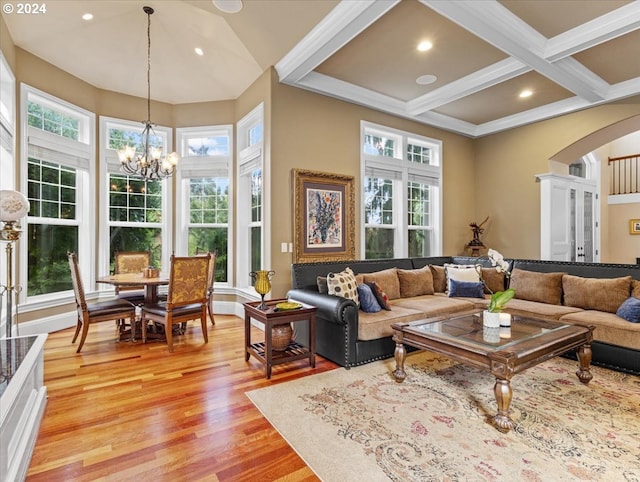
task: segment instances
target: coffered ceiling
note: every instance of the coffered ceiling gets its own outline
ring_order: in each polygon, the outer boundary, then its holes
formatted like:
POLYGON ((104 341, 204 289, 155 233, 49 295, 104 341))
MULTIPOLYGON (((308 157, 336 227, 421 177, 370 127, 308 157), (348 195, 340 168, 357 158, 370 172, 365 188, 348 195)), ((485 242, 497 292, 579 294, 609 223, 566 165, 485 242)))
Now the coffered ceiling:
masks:
POLYGON ((484 135, 601 104, 619 101, 640 102, 640 1, 594 0, 473 0, 461 1, 421 0, 245 0, 239 13, 222 13, 211 0, 149 1, 54 0, 47 3, 47 14, 32 16, 2 13, 15 44, 97 87, 146 97, 146 17, 141 6, 152 5, 152 46, 151 97, 172 104, 237 98, 266 68, 274 65, 282 82, 474 137, 484 135), (430 41, 432 48, 422 52, 416 48, 421 41, 430 41), (80 19, 86 11, 95 15, 91 22, 80 19), (432 83, 416 83, 420 76, 428 76, 432 83), (205 55, 194 55, 194 47, 200 47, 205 55), (530 97, 518 97, 524 89, 531 92, 530 97))

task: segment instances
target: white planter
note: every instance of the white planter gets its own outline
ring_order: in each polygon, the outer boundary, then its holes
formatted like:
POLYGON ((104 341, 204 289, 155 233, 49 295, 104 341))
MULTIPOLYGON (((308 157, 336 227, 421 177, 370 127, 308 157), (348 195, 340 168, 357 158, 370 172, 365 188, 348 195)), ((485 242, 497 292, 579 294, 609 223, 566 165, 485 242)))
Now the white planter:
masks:
POLYGON ((490 328, 500 328, 500 313, 495 313, 485 310, 483 313, 483 326, 490 328))

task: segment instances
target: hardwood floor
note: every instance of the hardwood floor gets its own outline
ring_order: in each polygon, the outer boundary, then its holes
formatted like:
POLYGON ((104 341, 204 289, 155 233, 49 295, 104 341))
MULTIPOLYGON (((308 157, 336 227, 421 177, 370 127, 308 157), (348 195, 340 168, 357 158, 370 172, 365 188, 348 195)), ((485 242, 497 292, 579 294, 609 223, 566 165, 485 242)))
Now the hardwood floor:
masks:
MULTIPOLYGON (((318 479, 243 393, 247 391, 334 369, 338 365, 317 356, 315 369, 310 368, 306 360, 275 366, 271 380, 265 380, 263 366, 253 358, 245 363, 243 321, 235 316, 216 315, 216 326, 208 325, 209 343, 204 344, 199 324, 191 321, 185 335, 175 339, 175 352, 170 354, 164 342, 141 343, 115 342, 115 325, 107 321, 91 327, 82 352, 76 355, 72 342, 73 328, 50 334, 45 346, 44 377, 48 392, 48 401, 29 469, 27 481, 190 481, 314 481, 318 479)), ((263 332, 253 327, 252 339, 259 340, 263 332)))

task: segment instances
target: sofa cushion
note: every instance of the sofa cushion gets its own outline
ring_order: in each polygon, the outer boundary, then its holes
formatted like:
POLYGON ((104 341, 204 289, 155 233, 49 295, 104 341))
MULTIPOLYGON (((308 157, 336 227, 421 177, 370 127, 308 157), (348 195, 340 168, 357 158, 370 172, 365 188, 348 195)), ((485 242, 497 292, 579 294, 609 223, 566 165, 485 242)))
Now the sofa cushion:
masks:
POLYGON ((454 279, 449 279, 449 286, 448 297, 461 297, 484 298, 484 284, 481 282, 458 281, 454 279))
POLYGON ((549 321, 557 321, 563 316, 572 313, 583 311, 583 309, 561 305, 557 305, 531 301, 518 299, 511 299, 506 306, 505 311, 517 316, 537 318, 549 321))
POLYGON ((632 290, 631 295, 636 298, 640 299, 640 281, 638 280, 632 280, 631 289, 632 290))
POLYGON ((593 333, 594 340, 610 344, 638 350, 640 350, 640 323, 630 323, 615 314, 601 311, 584 310, 560 317, 560 321, 567 323, 575 323, 585 325, 593 325, 596 327, 593 333))
POLYGON ((452 279, 459 281, 463 281, 476 282, 480 281, 480 274, 477 269, 475 265, 467 265, 445 264, 445 269, 447 280, 452 279))
POLYGON ((499 272, 494 268, 484 268, 484 266, 481 270, 481 274, 482 280, 485 285, 484 291, 488 294, 494 293, 505 290, 505 272, 499 272))
POLYGON ((634 297, 630 297, 617 309, 616 315, 630 322, 635 323, 640 323, 640 299, 634 297))
POLYGON ((444 266, 434 265, 428 265, 432 273, 434 289, 434 292, 438 292, 442 293, 446 291, 447 287, 446 284, 446 274, 444 266))
POLYGON ((392 268, 370 273, 363 273, 364 282, 367 283, 375 281, 388 296, 390 300, 396 299, 401 297, 399 280, 397 274, 397 268, 392 268))
POLYGON ((424 268, 409 270, 398 269, 397 273, 401 298, 405 298, 422 295, 434 294, 433 278, 430 267, 426 266, 424 268))
POLYGON ((558 305, 560 305, 562 300, 562 279, 564 273, 556 272, 547 273, 524 270, 516 268, 512 271, 510 279, 509 287, 515 289, 515 298, 525 300, 558 305))
POLYGON ((562 279, 562 284, 564 296, 564 304, 568 306, 573 306, 588 310, 595 310, 615 313, 624 301, 630 296, 631 288, 631 276, 616 278, 589 278, 576 276, 565 274, 562 279))
POLYGON ((423 314, 423 318, 427 318, 459 312, 474 309, 474 304, 471 298, 467 299, 463 298, 451 298, 443 294, 436 294, 432 295, 424 295, 416 297, 399 299, 392 302, 394 312, 399 307, 408 308, 418 310, 423 314))
POLYGON ((366 284, 371 288, 372 292, 376 298, 376 299, 381 307, 386 310, 391 310, 391 307, 388 295, 381 289, 377 282, 373 281, 366 284))
POLYGON ((392 336, 393 331, 391 327, 391 323, 405 323, 418 320, 423 319, 424 315, 420 311, 413 309, 396 306, 394 306, 392 311, 382 311, 375 313, 370 313, 358 312, 358 332, 357 334, 358 340, 367 341, 392 336))
POLYGON ((357 288, 360 304, 360 309, 365 312, 369 313, 373 313, 381 311, 382 309, 371 289, 369 285, 365 284, 359 284, 357 288))
POLYGON ((327 278, 328 294, 332 295, 341 296, 353 300, 359 306, 359 300, 355 276, 351 268, 347 267, 344 271, 337 273, 328 273, 327 278))

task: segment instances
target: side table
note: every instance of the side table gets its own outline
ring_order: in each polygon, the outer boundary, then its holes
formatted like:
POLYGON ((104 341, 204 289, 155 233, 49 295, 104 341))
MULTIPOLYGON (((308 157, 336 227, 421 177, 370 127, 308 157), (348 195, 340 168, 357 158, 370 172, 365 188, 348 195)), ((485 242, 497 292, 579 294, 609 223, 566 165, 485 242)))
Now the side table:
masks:
POLYGON ((292 310, 284 310, 280 311, 275 308, 278 303, 288 301, 284 299, 267 301, 267 310, 258 309, 259 302, 244 303, 245 319, 245 361, 248 361, 251 355, 258 359, 266 367, 266 378, 271 379, 272 366, 297 360, 308 358, 311 367, 315 369, 315 325, 317 308, 313 306, 304 304, 301 308, 292 310), (281 352, 272 350, 272 328, 277 325, 281 325, 303 320, 309 320, 309 347, 293 341, 281 352), (265 342, 251 343, 251 318, 264 324, 265 334, 265 342))

